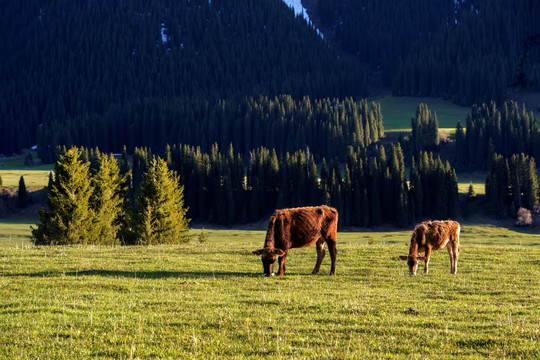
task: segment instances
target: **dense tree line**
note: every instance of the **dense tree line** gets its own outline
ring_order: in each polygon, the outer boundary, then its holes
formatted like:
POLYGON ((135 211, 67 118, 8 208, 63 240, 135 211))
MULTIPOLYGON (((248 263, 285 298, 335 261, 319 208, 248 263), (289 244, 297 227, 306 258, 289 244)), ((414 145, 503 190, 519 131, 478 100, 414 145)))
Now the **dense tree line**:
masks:
MULTIPOLYGON (((137 146, 147 145, 135 136, 145 132, 148 126, 164 130, 153 123, 158 115, 166 118, 173 102, 209 101, 211 107, 216 107, 218 100, 235 103, 238 108, 244 96, 275 96, 288 93, 297 100, 306 95, 315 98, 356 96, 365 93, 365 75, 359 67, 329 47, 303 19, 297 16, 280 0, 140 0, 120 1, 23 0, 3 3, 0 19, 0 120, 0 154, 10 154, 38 143, 38 128, 48 141, 57 132, 59 138, 43 145, 54 150, 55 145, 81 144, 92 147, 105 119, 112 130, 99 133, 112 139, 126 131, 134 133, 133 140, 137 146), (151 109, 141 120, 122 128, 115 121, 124 121, 141 107, 151 109)), ((201 119, 180 111, 186 117, 174 119, 178 128, 164 128, 167 133, 177 133, 179 128, 194 126, 201 119)))
POLYGON ((515 84, 535 90, 540 90, 540 46, 535 40, 540 32, 539 18, 540 2, 535 0, 318 0, 318 12, 324 26, 335 27, 335 40, 344 50, 357 55, 360 60, 370 64, 374 71, 382 71, 383 82, 392 87, 393 95, 430 96, 447 96, 462 104, 469 104, 493 101, 501 102, 505 100, 507 87, 515 84))
POLYGON ((416 219, 428 217, 443 219, 452 218, 456 217, 459 213, 458 181, 455 169, 451 166, 449 161, 443 162, 439 156, 434 157, 433 153, 421 152, 418 159, 412 158, 409 180, 410 179, 409 191, 412 213, 416 219))
POLYGON ((532 112, 527 112, 525 106, 519 106, 515 101, 509 101, 498 107, 494 102, 472 107, 472 111, 467 115, 466 124, 466 132, 459 121, 456 128, 456 167, 464 169, 487 169, 494 154, 499 154, 509 159, 513 154, 523 153, 535 157, 540 156, 540 135, 537 122, 532 112))
POLYGON ((347 147, 344 163, 335 158, 328 163, 324 157, 318 164, 308 149, 278 156, 276 151, 261 147, 255 149, 245 158, 230 145, 225 153, 215 143, 208 154, 188 145, 167 146, 162 158, 156 158, 150 148, 136 148, 130 161, 125 147, 119 160, 96 149, 80 148, 58 148, 59 159, 48 186, 47 207, 39 210, 39 225, 32 230, 35 244, 150 244, 182 242, 187 239, 188 218, 197 221, 227 225, 257 221, 265 218, 277 208, 282 208, 326 204, 336 207, 340 212, 340 226, 377 226, 387 223, 404 226, 426 217, 446 218, 458 216, 457 178, 453 169, 431 153, 420 152, 417 166, 413 158, 408 184, 405 174, 404 156, 400 144, 392 144, 387 150, 382 145, 369 154, 366 147, 347 147))
MULTIPOLYGON (((413 165, 411 169, 411 186, 407 185, 403 153, 400 144, 391 145, 387 153, 383 145, 373 155, 364 148, 347 147, 344 164, 335 159, 328 162, 323 158, 318 164, 309 149, 278 155, 276 151, 261 147, 254 150, 245 158, 230 145, 226 152, 221 152, 218 145, 214 145, 209 153, 202 152, 200 148, 183 145, 167 147, 164 156, 170 167, 181 174, 180 181, 184 187, 189 217, 196 221, 216 223, 226 225, 260 220, 277 208, 326 204, 336 207, 340 213, 340 225, 345 226, 377 226, 387 222, 406 227, 413 220, 425 217, 449 218, 458 215, 457 177, 449 162, 443 164, 439 157, 435 158, 431 153, 422 152, 417 167, 413 165), (439 196, 430 196, 435 193, 439 196)), ((133 156, 133 184, 137 184, 145 166, 153 155, 149 149, 137 148, 133 156)))
POLYGON ((412 155, 418 157, 421 151, 437 151, 440 141, 437 115, 429 110, 427 104, 422 103, 418 105, 414 116, 411 120, 411 129, 410 146, 412 155))
POLYGON ((486 193, 486 197, 489 202, 491 214, 498 216, 515 216, 519 208, 524 208, 530 210, 535 210, 539 203, 539 188, 535 161, 533 157, 521 153, 513 155, 509 158, 498 154, 494 154, 491 161, 490 171, 485 184, 486 193))
POLYGON ((122 108, 115 107, 101 116, 90 115, 64 121, 52 121, 42 125, 38 132, 38 154, 46 162, 54 161, 56 145, 76 145, 90 147, 96 146, 105 151, 119 152, 124 144, 130 149, 143 146, 162 151, 167 143, 192 143, 201 147, 202 151, 209 152, 215 142, 222 149, 232 143, 236 151, 246 154, 252 149, 262 146, 275 149, 278 154, 295 151, 308 146, 316 156, 339 157, 343 160, 343 150, 348 145, 365 147, 376 141, 384 134, 380 105, 362 100, 357 102, 350 98, 313 100, 307 96, 298 101, 288 95, 274 97, 245 97, 238 101, 191 99, 148 99, 126 103, 122 108))
POLYGON ((128 196, 128 185, 129 171, 123 174, 115 157, 100 153, 99 150, 78 149, 74 147, 66 151, 62 151, 49 184, 46 202, 47 207, 39 209, 39 223, 32 231, 34 244, 41 245, 95 244, 107 245, 124 244, 150 244, 179 243, 187 240, 187 229, 188 221, 185 216, 183 189, 179 184, 177 175, 168 168, 165 160, 152 158, 142 175, 135 202, 136 206, 132 206, 128 196))

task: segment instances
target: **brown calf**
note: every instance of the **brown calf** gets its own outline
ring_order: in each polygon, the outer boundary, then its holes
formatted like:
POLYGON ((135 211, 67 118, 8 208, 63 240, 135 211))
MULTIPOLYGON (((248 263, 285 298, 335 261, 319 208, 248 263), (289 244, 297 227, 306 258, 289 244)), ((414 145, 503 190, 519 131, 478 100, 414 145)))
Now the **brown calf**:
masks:
POLYGON ((451 265, 451 274, 457 273, 457 264, 460 252, 459 236, 461 228, 459 222, 449 220, 447 221, 426 221, 416 226, 411 237, 409 256, 399 256, 403 260, 407 260, 411 276, 416 274, 418 265, 418 261, 425 261, 424 273, 428 273, 428 265, 430 256, 432 250, 439 250, 446 246, 449 254, 451 265), (424 257, 418 256, 418 253, 426 251, 424 257))
POLYGON ((317 274, 325 254, 324 245, 326 241, 330 253, 331 261, 331 267, 330 274, 335 274, 336 250, 337 237, 336 233, 338 220, 338 212, 333 208, 324 205, 316 207, 307 207, 276 210, 274 214, 270 217, 266 237, 263 248, 252 252, 256 255, 262 255, 263 270, 265 276, 274 276, 273 270, 275 261, 277 255, 279 267, 278 275, 284 275, 285 271, 285 260, 289 249, 306 247, 316 243, 317 257, 317 261, 312 273, 317 274))

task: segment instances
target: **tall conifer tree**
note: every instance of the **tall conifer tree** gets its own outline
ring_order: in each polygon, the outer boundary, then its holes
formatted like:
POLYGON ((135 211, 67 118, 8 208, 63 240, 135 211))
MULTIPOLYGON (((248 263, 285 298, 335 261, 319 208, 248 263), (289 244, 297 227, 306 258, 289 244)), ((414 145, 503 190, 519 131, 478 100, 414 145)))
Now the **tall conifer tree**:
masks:
POLYGON ((187 210, 184 206, 183 186, 179 185, 178 175, 173 171, 168 169, 166 162, 163 159, 159 158, 151 161, 147 171, 144 175, 140 186, 140 190, 136 200, 139 212, 135 217, 136 222, 134 227, 138 236, 137 243, 142 245, 163 244, 178 244, 187 241, 189 219, 185 218, 187 210))
POLYGON ((97 162, 97 170, 95 174, 92 178, 93 192, 91 199, 91 205, 94 211, 94 224, 93 229, 94 243, 111 245, 120 243, 119 234, 121 228, 127 224, 127 207, 126 200, 128 188, 125 184, 130 172, 121 175, 118 163, 114 157, 103 154, 99 154, 97 162))
POLYGON ((23 176, 21 176, 19 181, 18 192, 17 191, 18 199, 18 207, 21 208, 26 208, 28 204, 28 193, 23 176))
POLYGON ((92 238, 90 234, 92 226, 93 215, 90 206, 90 199, 92 192, 92 187, 90 182, 89 169, 90 164, 79 159, 82 153, 78 148, 71 148, 65 154, 60 156, 56 166, 54 182, 48 192, 46 202, 48 209, 43 208, 39 209, 39 223, 37 228, 32 228, 33 242, 38 245, 88 244, 92 238))

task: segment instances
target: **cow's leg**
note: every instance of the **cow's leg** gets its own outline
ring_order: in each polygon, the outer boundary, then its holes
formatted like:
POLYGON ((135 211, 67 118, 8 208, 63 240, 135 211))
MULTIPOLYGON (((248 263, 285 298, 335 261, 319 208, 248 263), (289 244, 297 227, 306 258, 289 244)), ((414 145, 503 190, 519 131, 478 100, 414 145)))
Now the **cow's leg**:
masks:
POLYGON ((326 239, 326 241, 328 245, 328 249, 330 253, 331 261, 331 266, 330 275, 335 275, 336 271, 336 264, 337 250, 336 246, 337 242, 335 235, 326 239))
POLYGON ((285 272, 285 260, 287 255, 287 251, 283 256, 278 257, 278 263, 279 267, 278 271, 278 275, 283 276, 285 272))
POLYGON ((316 264, 312 272, 312 274, 316 274, 319 272, 321 264, 324 258, 325 254, 324 243, 325 243, 323 238, 322 237, 317 240, 316 244, 317 258, 316 264))
POLYGON ((425 254, 426 259, 425 260, 425 264, 424 273, 428 274, 428 266, 430 258, 431 252, 431 247, 428 246, 426 249, 425 254))
POLYGON ((457 267, 458 261, 460 254, 460 248, 459 243, 456 245, 456 249, 454 253, 455 255, 454 273, 455 275, 457 272, 457 267))
POLYGON ((450 260, 451 266, 450 274, 454 274, 456 270, 456 255, 453 248, 452 244, 450 242, 447 244, 447 248, 450 260))
POLYGON ((455 243, 449 244, 448 245, 448 250, 451 257, 451 274, 456 274, 457 272, 457 264, 460 253, 460 251, 459 244, 454 242, 455 243))

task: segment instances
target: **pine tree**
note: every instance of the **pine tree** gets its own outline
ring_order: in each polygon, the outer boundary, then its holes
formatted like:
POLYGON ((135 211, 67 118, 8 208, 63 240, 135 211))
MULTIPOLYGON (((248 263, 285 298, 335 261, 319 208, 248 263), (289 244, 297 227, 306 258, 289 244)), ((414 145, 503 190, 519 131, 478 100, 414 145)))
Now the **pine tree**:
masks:
POLYGON ((466 198, 468 202, 469 201, 472 201, 476 199, 476 193, 473 186, 472 182, 470 182, 468 189, 466 198))
POLYGON ((410 183, 409 190, 411 201, 411 213, 413 216, 413 221, 416 222, 416 220, 422 216, 423 210, 422 206, 423 204, 423 192, 421 178, 417 170, 415 162, 415 158, 413 157, 411 162, 410 173, 410 183))
POLYGON ((490 206, 490 210, 493 215, 502 216, 507 213, 510 203, 511 194, 509 193, 510 185, 510 171, 508 162, 502 155, 494 154, 490 166, 490 171, 486 180, 485 188, 486 198, 489 202, 490 206))
POLYGON ((449 162, 446 162, 445 172, 447 179, 448 203, 448 217, 453 218, 457 216, 459 211, 459 200, 458 179, 455 170, 456 169, 452 169, 449 162))
POLYGON ((459 119, 456 126, 455 141, 456 142, 455 149, 455 158, 454 165, 459 169, 466 169, 467 163, 468 163, 466 141, 464 129, 459 119))
POLYGON ((23 176, 21 176, 19 181, 18 192, 18 207, 21 208, 26 208, 28 204, 28 194, 23 176))
POLYGON ((137 243, 141 245, 166 244, 179 244, 188 240, 187 236, 189 220, 185 217, 187 210, 184 206, 183 186, 179 186, 179 179, 177 174, 173 171, 168 169, 166 162, 163 159, 159 158, 151 161, 147 171, 144 175, 140 187, 139 194, 136 200, 139 212, 135 217, 136 222, 134 226, 138 237, 137 243))
POLYGON ((76 148, 72 148, 60 156, 56 166, 54 182, 48 192, 46 202, 48 209, 43 208, 39 209, 39 223, 36 228, 32 228, 33 242, 38 245, 88 244, 91 238, 90 234, 92 226, 93 215, 90 206, 90 199, 92 192, 89 174, 89 163, 78 160, 83 152, 76 148))
POLYGON ((98 160, 97 170, 95 174, 92 178, 93 192, 90 202, 94 213, 93 239, 92 243, 99 244, 111 245, 120 243, 119 234, 121 228, 127 224, 127 207, 126 198, 128 189, 125 185, 129 172, 122 175, 118 166, 118 163, 114 157, 100 154, 98 160))
POLYGON ((51 189, 54 182, 53 172, 49 172, 48 182, 47 189, 48 190, 50 190, 51 189))

